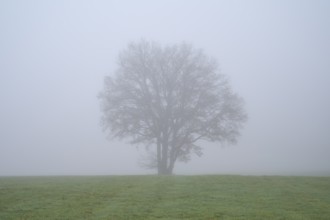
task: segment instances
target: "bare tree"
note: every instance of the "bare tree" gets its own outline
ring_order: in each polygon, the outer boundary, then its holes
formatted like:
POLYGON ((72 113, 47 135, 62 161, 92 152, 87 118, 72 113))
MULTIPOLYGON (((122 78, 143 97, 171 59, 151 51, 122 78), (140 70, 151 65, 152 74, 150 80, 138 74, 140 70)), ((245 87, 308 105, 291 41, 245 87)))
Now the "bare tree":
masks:
POLYGON ((120 53, 118 61, 118 68, 113 77, 106 77, 103 91, 100 94, 103 115, 101 120, 104 130, 108 130, 111 137, 122 138, 130 138, 132 144, 144 144, 148 149, 153 148, 154 155, 150 155, 150 162, 147 166, 158 169, 158 174, 172 174, 176 161, 188 162, 192 152, 202 156, 202 149, 197 143, 201 140, 235 143, 239 134, 240 129, 247 118, 243 108, 243 99, 233 93, 225 76, 219 73, 216 62, 205 55, 203 51, 194 49, 191 45, 183 44, 163 47, 153 42, 141 41, 137 43, 130 43, 127 48, 120 53))

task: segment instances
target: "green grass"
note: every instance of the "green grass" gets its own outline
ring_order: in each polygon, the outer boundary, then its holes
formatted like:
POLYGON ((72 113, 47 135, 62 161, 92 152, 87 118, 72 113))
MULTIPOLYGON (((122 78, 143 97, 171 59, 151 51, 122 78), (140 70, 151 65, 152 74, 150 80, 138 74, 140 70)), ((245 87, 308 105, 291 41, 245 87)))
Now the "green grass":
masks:
POLYGON ((116 176, 82 177, 0 177, 0 219, 145 219, 300 219, 330 219, 330 177, 268 177, 236 176, 116 176))

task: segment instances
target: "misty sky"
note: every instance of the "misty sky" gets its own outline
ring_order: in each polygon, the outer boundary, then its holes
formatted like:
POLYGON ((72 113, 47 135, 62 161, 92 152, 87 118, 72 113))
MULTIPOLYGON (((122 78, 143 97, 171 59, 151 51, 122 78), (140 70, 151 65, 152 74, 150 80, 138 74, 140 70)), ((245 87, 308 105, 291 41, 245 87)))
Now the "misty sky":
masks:
POLYGON ((145 148, 132 146, 126 142, 108 141, 100 126, 100 105, 97 95, 102 90, 104 76, 112 74, 116 67, 117 54, 130 42, 145 39, 167 44, 186 42, 203 49, 205 53, 217 59, 223 73, 229 76, 233 89, 245 99, 248 120, 237 145, 225 146, 215 143, 203 143, 204 153, 202 158, 194 157, 189 164, 177 164, 174 174, 201 174, 205 173, 240 174, 330 175, 330 1, 310 0, 284 1, 192 1, 188 0, 140 1, 67 1, 1 0, 0 6, 0 175, 47 175, 140 174, 155 173, 137 166, 145 148))

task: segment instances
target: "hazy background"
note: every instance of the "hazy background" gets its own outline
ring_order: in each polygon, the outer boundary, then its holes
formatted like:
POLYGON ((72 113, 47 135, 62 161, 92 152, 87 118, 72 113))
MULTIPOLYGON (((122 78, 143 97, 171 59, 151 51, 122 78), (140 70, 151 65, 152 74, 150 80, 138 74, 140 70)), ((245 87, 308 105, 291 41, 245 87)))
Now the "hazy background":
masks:
POLYGON ((330 175, 330 1, 325 0, 295 1, 193 1, 189 0, 157 1, 59 1, 29 1, 1 0, 0 5, 0 175, 79 175, 102 174, 141 174, 154 173, 137 166, 143 147, 137 148, 124 142, 108 141, 99 124, 101 112, 97 95, 103 87, 103 78, 115 70, 117 55, 128 43, 142 38, 166 44, 179 43, 183 41, 191 43, 219 61, 222 72, 230 77, 233 89, 244 97, 249 118, 237 145, 222 147, 218 144, 204 144, 204 157, 195 158, 189 164, 177 164, 174 172, 178 174, 212 173, 229 174, 241 174, 330 175))

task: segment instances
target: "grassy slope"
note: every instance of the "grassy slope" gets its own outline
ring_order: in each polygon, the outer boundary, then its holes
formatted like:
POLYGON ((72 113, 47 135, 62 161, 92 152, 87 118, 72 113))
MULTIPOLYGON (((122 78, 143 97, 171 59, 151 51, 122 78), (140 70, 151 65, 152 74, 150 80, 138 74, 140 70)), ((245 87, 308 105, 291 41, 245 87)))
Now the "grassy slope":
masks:
POLYGON ((330 177, 253 177, 231 176, 105 176, 102 177, 0 177, 0 219, 330 219, 330 177))

